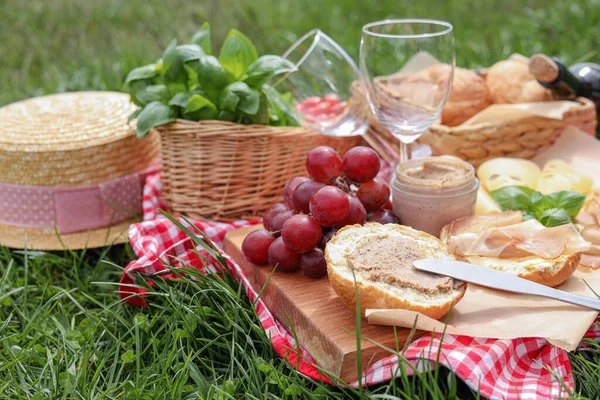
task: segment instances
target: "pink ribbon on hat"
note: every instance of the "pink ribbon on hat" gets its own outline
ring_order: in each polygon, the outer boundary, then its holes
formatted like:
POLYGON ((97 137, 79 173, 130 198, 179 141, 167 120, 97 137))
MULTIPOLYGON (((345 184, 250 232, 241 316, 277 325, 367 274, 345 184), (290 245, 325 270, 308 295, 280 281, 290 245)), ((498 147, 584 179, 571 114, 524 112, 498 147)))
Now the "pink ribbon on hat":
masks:
POLYGON ((59 233, 65 234, 102 228, 119 223, 134 217, 142 213, 142 192, 146 177, 160 170, 160 164, 157 163, 141 171, 113 180, 98 184, 81 186, 31 186, 0 183, 0 224, 26 228, 56 228, 59 233))

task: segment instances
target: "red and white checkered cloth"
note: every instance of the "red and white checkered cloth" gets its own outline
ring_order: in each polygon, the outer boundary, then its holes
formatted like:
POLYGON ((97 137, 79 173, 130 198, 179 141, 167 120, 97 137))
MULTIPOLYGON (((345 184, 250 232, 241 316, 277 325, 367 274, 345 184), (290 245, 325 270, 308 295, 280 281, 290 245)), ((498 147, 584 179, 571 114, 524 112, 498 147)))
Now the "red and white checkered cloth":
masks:
MULTIPOLYGON (((403 357, 420 370, 434 364, 439 352, 439 362, 451 370, 470 387, 489 399, 549 399, 568 396, 568 390, 573 390, 574 386, 570 362, 566 351, 554 346, 539 338, 528 338, 505 340, 476 338, 448 334, 444 336, 438 333, 421 337, 409 345, 403 357)), ((147 276, 166 270, 165 260, 173 266, 189 267, 203 270, 203 263, 194 251, 191 239, 170 221, 159 217, 158 208, 162 206, 160 202, 160 176, 149 177, 144 192, 144 222, 131 226, 129 234, 132 246, 139 259, 128 264, 121 280, 121 298, 132 305, 146 306, 140 289, 133 285, 135 276, 139 274, 147 276)), ((293 366, 297 365, 297 349, 292 335, 275 319, 260 298, 255 304, 256 310, 263 328, 271 338, 275 350, 293 366)), ((398 357, 390 356, 371 365, 363 375, 363 385, 370 385, 388 381, 395 375, 398 365, 398 357)), ((228 231, 259 222, 259 220, 228 223, 206 222, 194 222, 195 227, 203 232, 217 247, 221 248, 224 237, 228 231)), ((315 361, 304 349, 300 349, 301 358, 298 371, 313 379, 329 382, 327 378, 319 374, 315 361)), ((255 302, 257 294, 249 283, 239 266, 223 253, 232 272, 241 282, 250 300, 255 302)), ((587 332, 586 337, 600 340, 600 327, 596 324, 587 332)), ((198 254, 208 257, 205 251, 198 248, 198 254)))

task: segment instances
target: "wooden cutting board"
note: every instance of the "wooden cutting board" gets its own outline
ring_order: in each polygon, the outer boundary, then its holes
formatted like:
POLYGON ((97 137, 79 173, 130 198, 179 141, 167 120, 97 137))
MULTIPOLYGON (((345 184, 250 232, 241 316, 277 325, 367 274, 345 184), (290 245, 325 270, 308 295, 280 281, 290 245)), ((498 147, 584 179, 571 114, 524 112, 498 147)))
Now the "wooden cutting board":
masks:
MULTIPOLYGON (((301 271, 290 273, 275 271, 262 295, 262 299, 275 317, 291 332, 290 321, 293 326, 300 343, 315 359, 319 366, 348 382, 356 382, 358 375, 357 366, 356 325, 355 311, 348 308, 340 301, 326 277, 315 279, 306 278, 301 271)), ((260 293, 273 269, 268 266, 258 267, 248 262, 242 254, 241 245, 246 235, 256 229, 262 228, 261 224, 229 232, 225 237, 224 249, 240 266, 256 292, 260 293)), ((361 336, 390 348, 395 348, 393 328, 388 326, 370 325, 362 318, 361 327, 361 336)), ((391 354, 368 340, 362 339, 361 344, 363 372, 370 365, 391 354)), ((410 333, 410 329, 396 328, 400 350, 405 345, 410 333)), ((416 331, 413 340, 424 333, 416 331)))

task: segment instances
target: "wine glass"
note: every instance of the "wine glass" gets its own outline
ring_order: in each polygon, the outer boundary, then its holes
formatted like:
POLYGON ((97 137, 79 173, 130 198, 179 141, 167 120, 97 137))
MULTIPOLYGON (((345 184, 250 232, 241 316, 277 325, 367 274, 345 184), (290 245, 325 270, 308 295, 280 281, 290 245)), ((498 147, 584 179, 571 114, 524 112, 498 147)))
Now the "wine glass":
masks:
POLYGON ((430 125, 438 119, 451 91, 455 62, 455 50, 451 24, 443 21, 416 19, 399 19, 374 22, 364 25, 360 49, 360 65, 363 85, 371 111, 383 126, 400 140, 400 163, 410 158, 410 144, 417 140, 430 125))
POLYGON ((287 110, 295 120, 309 129, 330 136, 354 136, 361 135, 367 130, 367 111, 356 95, 356 88, 360 88, 360 72, 355 63, 342 47, 318 28, 304 35, 289 48, 282 56, 294 65, 290 72, 274 78, 268 85, 267 91, 277 90, 279 96, 291 93, 295 105, 287 110))

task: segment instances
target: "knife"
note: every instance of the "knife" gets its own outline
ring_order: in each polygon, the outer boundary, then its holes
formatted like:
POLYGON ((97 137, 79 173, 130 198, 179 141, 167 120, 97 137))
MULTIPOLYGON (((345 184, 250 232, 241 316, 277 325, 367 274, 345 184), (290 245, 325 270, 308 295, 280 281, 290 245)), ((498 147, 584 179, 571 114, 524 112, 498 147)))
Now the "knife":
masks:
POLYGON ((416 269, 433 273, 448 276, 460 280, 473 283, 485 287, 518 293, 535 295, 549 298, 589 308, 600 311, 600 300, 555 289, 530 281, 508 273, 464 262, 448 260, 432 259, 415 260, 413 264, 416 269))

